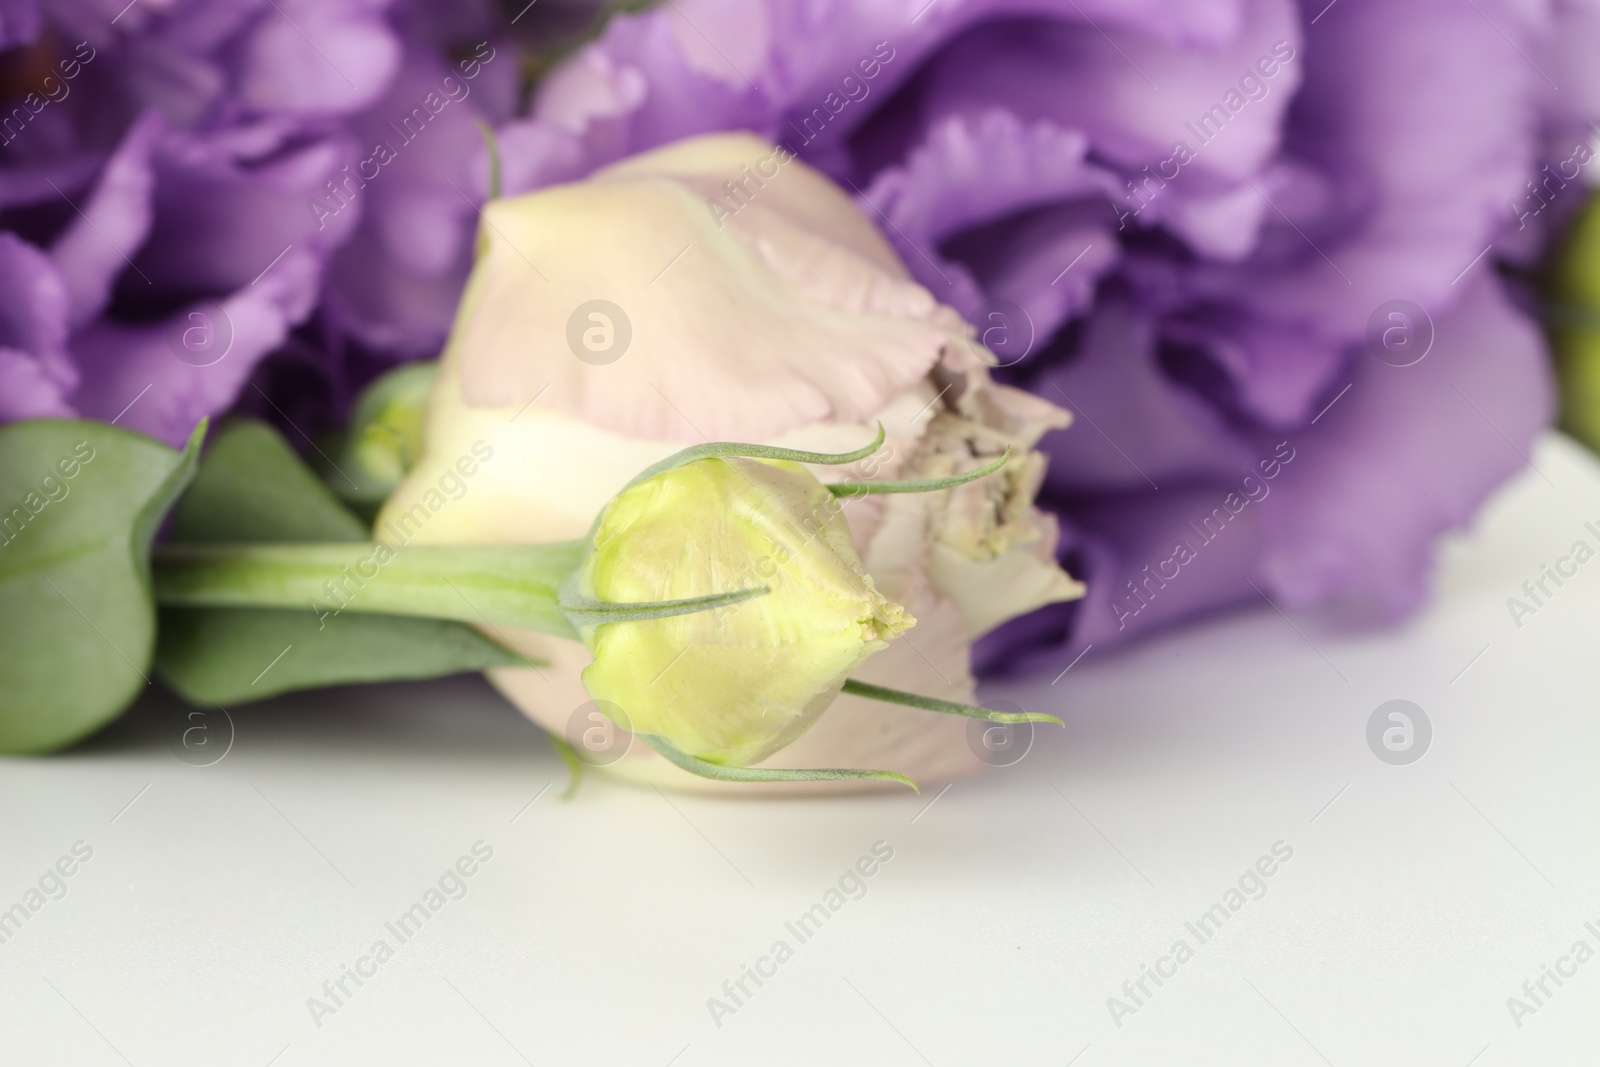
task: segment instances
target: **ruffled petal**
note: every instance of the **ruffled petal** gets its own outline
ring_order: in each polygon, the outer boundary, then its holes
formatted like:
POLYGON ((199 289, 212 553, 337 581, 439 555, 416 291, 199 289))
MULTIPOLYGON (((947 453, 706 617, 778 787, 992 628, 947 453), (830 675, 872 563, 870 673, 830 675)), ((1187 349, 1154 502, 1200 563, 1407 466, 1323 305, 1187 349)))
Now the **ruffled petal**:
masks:
POLYGON ((946 302, 971 316, 991 297, 1013 300, 1030 314, 1032 328, 1041 340, 1086 304, 1096 281, 1115 261, 1116 246, 1109 211, 1042 210, 1056 203, 1109 194, 1117 184, 1111 173, 1087 161, 1088 141, 1080 134, 1046 122, 1025 124, 1006 112, 993 109, 973 116, 953 116, 937 124, 903 165, 884 170, 860 197, 865 210, 882 212, 886 229, 915 276, 946 302), (984 223, 1001 223, 987 232, 971 233, 984 223))
MULTIPOLYGON (((493 203, 484 212, 487 242, 446 360, 459 371, 462 393, 469 404, 514 408, 532 401, 621 433, 645 438, 762 440, 814 421, 864 421, 924 377, 947 345, 966 337, 930 297, 843 246, 818 256, 813 237, 774 220, 754 225, 755 248, 693 191, 695 185, 629 168, 593 182, 493 203), (619 361, 584 358, 585 331, 594 329, 599 352, 627 343, 619 361)), ((858 217, 856 244, 877 240, 858 217)), ((836 211, 850 211, 847 199, 830 189, 836 211)), ((751 162, 778 166, 769 147, 751 162)), ((803 163, 783 163, 797 175, 803 163)))
POLYGON ((360 158, 352 165, 357 178, 346 200, 360 202, 360 229, 335 253, 327 298, 339 330, 386 355, 413 357, 435 355, 443 344, 471 262, 472 240, 477 211, 485 196, 485 142, 477 124, 507 111, 515 88, 515 58, 508 48, 479 48, 485 58, 447 64, 428 52, 414 51, 384 97, 372 111, 352 124, 360 158))
POLYGON ((151 159, 156 140, 164 131, 164 124, 158 113, 148 112, 134 125, 106 164, 90 194, 76 204, 77 212, 52 244, 51 253, 68 287, 70 298, 69 323, 75 329, 99 315, 110 301, 113 284, 130 266, 149 232, 152 219, 151 195, 154 182, 151 159))
POLYGON ((215 304, 191 306, 152 326, 133 326, 104 321, 93 324, 74 339, 73 348, 84 381, 71 400, 88 417, 110 420, 180 447, 200 419, 225 410, 233 405, 260 359, 282 343, 292 325, 305 317, 314 301, 321 273, 321 258, 308 249, 291 250, 255 284, 244 287, 215 304), (179 355, 183 330, 201 324, 216 335, 223 354, 202 366, 179 355))
POLYGON ((1527 465, 1534 439, 1553 417, 1552 388, 1542 339, 1529 322, 1510 306, 1494 282, 1485 277, 1465 286, 1457 311, 1438 322, 1433 350, 1414 366, 1396 368, 1363 353, 1354 366, 1352 389, 1315 426, 1294 435, 1295 460, 1266 506, 1266 543, 1257 571, 1288 606, 1311 606, 1340 596, 1357 598, 1392 616, 1417 607, 1427 591, 1436 538, 1464 525, 1493 488, 1527 465))
POLYGON ((328 4, 322 0, 277 0, 264 14, 240 50, 239 92, 245 104, 260 111, 309 115, 341 114, 372 105, 381 95, 400 63, 401 43, 380 12, 383 5, 328 4))
POLYGON ((30 353, 0 346, 0 421, 40 418, 69 418, 77 414, 65 399, 62 388, 46 372, 40 360, 30 353))

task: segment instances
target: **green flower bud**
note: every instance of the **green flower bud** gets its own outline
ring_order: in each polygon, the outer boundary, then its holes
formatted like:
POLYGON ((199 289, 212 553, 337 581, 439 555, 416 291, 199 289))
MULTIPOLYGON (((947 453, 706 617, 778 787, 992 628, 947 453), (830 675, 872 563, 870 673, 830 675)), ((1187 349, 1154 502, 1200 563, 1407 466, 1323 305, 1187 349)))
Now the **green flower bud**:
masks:
POLYGON ((330 488, 348 503, 364 511, 375 510, 394 490, 423 453, 424 408, 438 372, 436 362, 410 363, 380 376, 363 390, 352 409, 348 425, 337 441, 329 442, 329 450, 337 459, 322 455, 322 476, 330 488))
POLYGON ((861 564, 838 501, 807 469, 795 463, 736 457, 698 459, 645 478, 615 497, 596 520, 591 550, 576 577, 583 598, 617 604, 682 600, 765 586, 768 593, 716 610, 643 621, 614 622, 583 628, 595 661, 582 672, 583 685, 594 698, 615 705, 629 730, 665 738, 681 752, 709 763, 740 767, 755 764, 800 736, 825 711, 856 667, 916 621, 901 607, 882 596, 861 564))
POLYGON ((1571 225, 1553 261, 1548 282, 1548 297, 1551 303, 1548 327, 1560 383, 1561 427, 1593 449, 1600 451, 1600 196, 1593 196, 1571 225))

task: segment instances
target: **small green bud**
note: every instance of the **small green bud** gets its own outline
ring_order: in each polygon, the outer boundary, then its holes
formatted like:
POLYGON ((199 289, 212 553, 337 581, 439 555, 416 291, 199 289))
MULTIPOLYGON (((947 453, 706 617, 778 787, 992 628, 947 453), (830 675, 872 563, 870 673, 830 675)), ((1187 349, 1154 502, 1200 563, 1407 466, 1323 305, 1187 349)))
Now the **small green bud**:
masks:
POLYGON ((410 363, 380 376, 362 391, 352 409, 346 431, 328 448, 338 460, 324 457, 323 479, 343 500, 362 508, 376 508, 391 494, 423 453, 423 419, 428 397, 438 371, 436 361, 410 363))
POLYGON ((1553 260, 1548 280, 1549 330, 1560 385, 1561 427, 1596 451, 1600 451, 1600 195, 1593 196, 1573 222, 1553 260))
POLYGON ((583 628, 594 661, 581 675, 590 696, 618 707, 628 730, 664 738, 687 755, 715 764, 744 767, 759 762, 798 737, 824 712, 856 667, 916 622, 903 608, 882 596, 860 562, 838 501, 807 469, 795 463, 738 457, 701 458, 648 477, 616 496, 596 520, 590 551, 576 578, 582 597, 619 604, 678 600, 764 587, 768 594, 717 609, 653 620, 607 623, 583 628))

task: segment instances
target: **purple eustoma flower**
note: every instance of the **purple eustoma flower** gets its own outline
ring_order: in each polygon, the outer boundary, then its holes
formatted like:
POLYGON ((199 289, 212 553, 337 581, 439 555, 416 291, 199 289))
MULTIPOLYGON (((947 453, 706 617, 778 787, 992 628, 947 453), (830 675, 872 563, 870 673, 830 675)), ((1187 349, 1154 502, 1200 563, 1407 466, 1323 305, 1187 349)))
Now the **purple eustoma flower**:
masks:
MULTIPOLYGON (((1521 200, 1542 163, 1587 140, 1600 95, 1577 57, 1600 42, 1595 22, 1559 4, 1250 0, 838 0, 680 0, 612 23, 604 38, 557 70, 507 139, 578 138, 590 166, 696 132, 743 127, 786 143, 848 186, 893 241, 919 282, 967 315, 1005 364, 998 374, 1080 414, 1076 426, 1046 440, 1053 460, 1043 500, 1063 517, 1062 554, 1090 595, 1013 623, 986 642, 987 664, 1107 644, 1221 606, 1265 599, 1289 609, 1349 600, 1390 618, 1415 607, 1425 595, 1434 543, 1525 462, 1532 438, 1551 418, 1550 387, 1538 328, 1513 302, 1499 268, 1537 251, 1521 200)), ((730 205, 760 189, 729 188, 730 205)))
POLYGON ((138 0, 64 0, 51 5, 11 2, 0 10, 0 40, 12 48, 0 64, 5 103, 0 113, 0 271, 9 283, 0 290, 0 419, 76 415, 108 420, 179 444, 200 417, 227 410, 244 396, 258 407, 294 406, 295 397, 255 396, 250 381, 258 363, 322 308, 318 372, 330 374, 346 341, 386 359, 434 353, 443 336, 469 260, 471 223, 483 193, 482 142, 473 120, 510 114, 520 77, 514 57, 494 62, 483 19, 466 10, 430 13, 376 0, 138 0), (386 140, 391 158, 373 163, 377 144, 386 140))
POLYGON ((253 377, 263 357, 292 350, 332 381, 351 352, 374 363, 434 354, 460 291, 488 175, 474 120, 496 123, 508 193, 581 177, 602 164, 694 133, 743 128, 788 144, 850 189, 933 296, 965 313, 999 358, 998 376, 1079 413, 1075 427, 1045 440, 1054 458, 1042 500, 1062 516, 1062 558, 1090 584, 1088 598, 1014 622, 984 645, 989 666, 1037 651, 1066 657, 1226 605, 1265 598, 1287 609, 1348 600, 1393 618, 1424 597, 1434 543, 1516 470, 1550 414, 1549 384, 1536 324, 1515 306, 1505 267, 1531 263, 1552 220, 1578 205, 1585 176, 1566 172, 1600 112, 1596 17, 1563 0, 1309 0, 680 0, 614 19, 600 39, 556 68, 517 119, 523 73, 510 6, 362 0, 0 0, 0 419, 86 414, 180 442, 197 419, 241 402, 298 411, 307 398, 253 377))

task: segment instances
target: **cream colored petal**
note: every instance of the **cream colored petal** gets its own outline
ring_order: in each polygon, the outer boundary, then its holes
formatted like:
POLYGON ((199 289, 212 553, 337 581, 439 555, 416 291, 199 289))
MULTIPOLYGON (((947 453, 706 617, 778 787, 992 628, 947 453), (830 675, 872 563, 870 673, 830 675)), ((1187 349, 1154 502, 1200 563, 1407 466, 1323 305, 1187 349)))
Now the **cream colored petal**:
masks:
POLYGON ((757 440, 821 419, 863 421, 925 375, 948 340, 944 330, 925 322, 826 308, 809 300, 731 231, 719 228, 704 204, 679 183, 654 178, 566 186, 491 204, 485 212, 487 244, 446 357, 469 404, 500 407, 532 401, 622 434, 675 440, 728 439, 757 440), (627 323, 632 335, 621 358, 602 364, 580 358, 568 332, 575 315, 578 335, 590 321, 613 329, 613 346, 627 323), (582 307, 600 298, 622 310, 595 321, 582 307), (531 276, 532 263, 550 281, 541 283, 531 276))
POLYGON ((1027 518, 1032 533, 1013 535, 1012 547, 992 559, 978 559, 944 542, 933 547, 929 568, 930 580, 958 606, 966 633, 976 637, 988 632, 1004 622, 1048 604, 1083 597, 1087 588, 1062 570, 1053 555, 1059 531, 1053 516, 1034 510, 1027 518))
POLYGON ((997 474, 925 499, 930 505, 928 533, 932 546, 926 569, 935 589, 955 602, 970 637, 976 638, 1009 619, 1047 604, 1082 597, 1085 588, 1061 570, 1054 557, 1059 529, 1054 519, 1033 506, 1048 461, 1031 448, 1046 431, 1068 425, 1070 414, 1035 396, 991 382, 984 368, 967 365, 961 393, 932 422, 907 470, 911 477, 938 477, 970 470, 1011 448, 1012 460, 997 474))
POLYGON ((878 228, 865 218, 850 196, 822 173, 755 135, 740 132, 711 134, 682 140, 629 158, 598 171, 594 176, 598 180, 656 175, 683 178, 706 198, 739 215, 749 208, 780 214, 804 231, 856 254, 888 276, 905 279, 910 275, 878 228))
POLYGON ((378 535, 405 543, 532 543, 584 537, 600 509, 640 471, 682 447, 680 442, 627 437, 539 407, 473 407, 460 402, 453 379, 440 375, 425 418, 425 452, 384 506, 375 525, 378 535), (460 479, 458 465, 464 457, 470 461, 485 448, 492 451, 469 478, 460 479), (460 496, 440 490, 464 482, 460 496))

